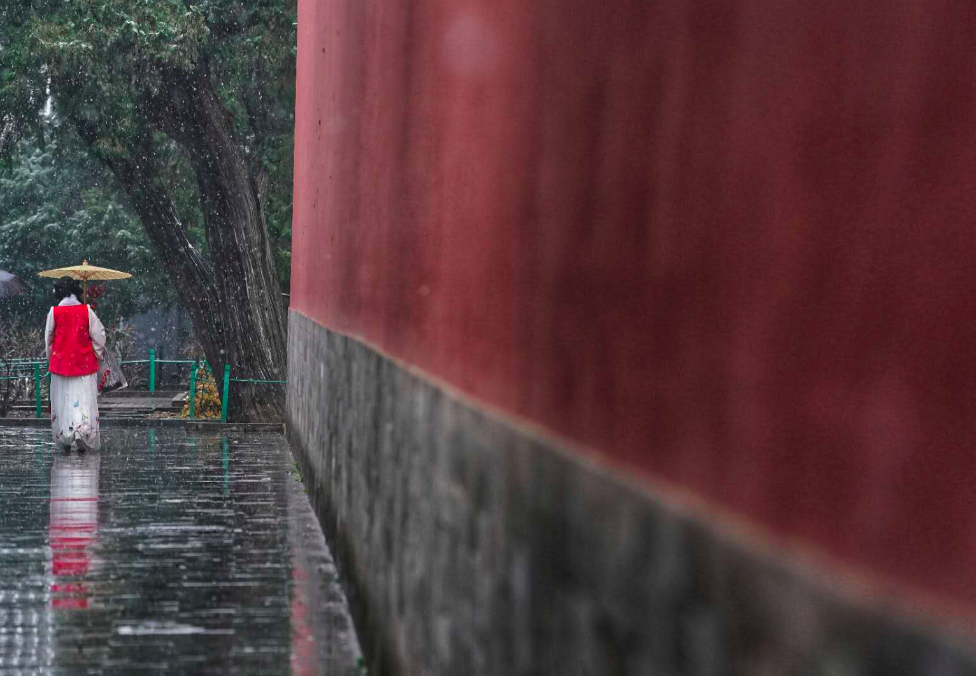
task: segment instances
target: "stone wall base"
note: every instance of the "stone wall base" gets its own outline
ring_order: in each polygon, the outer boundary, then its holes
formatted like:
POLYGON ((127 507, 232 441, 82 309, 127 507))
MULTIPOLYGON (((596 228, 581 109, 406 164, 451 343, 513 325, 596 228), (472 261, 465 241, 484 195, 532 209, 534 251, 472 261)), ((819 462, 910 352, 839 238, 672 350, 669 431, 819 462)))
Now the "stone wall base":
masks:
POLYGON ((850 598, 786 557, 758 551, 714 524, 686 515, 652 492, 629 484, 540 438, 455 398, 358 341, 330 332, 298 313, 290 313, 288 429, 311 498, 351 587, 372 674, 443 676, 604 675, 730 676, 976 674, 965 640, 956 640, 850 598))

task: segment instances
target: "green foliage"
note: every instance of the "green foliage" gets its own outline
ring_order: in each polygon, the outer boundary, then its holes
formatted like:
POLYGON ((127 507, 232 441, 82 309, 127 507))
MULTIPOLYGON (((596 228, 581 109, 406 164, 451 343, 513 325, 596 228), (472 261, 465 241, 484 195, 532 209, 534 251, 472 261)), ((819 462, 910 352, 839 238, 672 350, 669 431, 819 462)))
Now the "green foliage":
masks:
MULTIPOLYGON (((3 147, 22 135, 41 139, 40 124, 49 86, 56 116, 71 122, 60 127, 62 133, 73 133, 81 124, 94 140, 92 151, 101 158, 125 156, 159 164, 160 176, 185 225, 193 231, 204 223, 197 196, 197 181, 183 149, 163 133, 159 120, 162 103, 179 97, 180 75, 204 68, 233 119, 238 140, 263 195, 266 216, 281 285, 288 286, 290 262, 293 117, 297 0, 21 0, 0 0, 0 158, 4 158, 3 147)), ((193 242, 205 253, 201 237, 193 242)))
POLYGON ((29 49, 25 39, 28 27, 33 16, 34 5, 31 1, 0 0, 0 167, 4 166, 6 160, 4 149, 20 136, 38 128, 38 121, 46 100, 46 68, 42 58, 35 50, 29 49))
POLYGON ((135 279, 108 283, 98 308, 99 315, 106 324, 155 304, 168 303, 174 300, 155 261, 143 228, 124 206, 124 199, 111 174, 76 147, 63 147, 61 142, 51 139, 43 147, 31 141, 21 141, 14 147, 9 166, 0 171, 0 268, 19 275, 33 287, 31 294, 3 301, 4 318, 18 317, 28 322, 41 322, 51 304, 52 281, 36 277, 40 270, 77 264, 86 258, 93 264, 130 271, 135 279))
MULTIPOLYGON (((199 7, 185 4, 179 0, 159 0, 155 2, 140 0, 113 0, 109 2, 76 1, 62 4, 51 14, 38 16, 33 22, 33 37, 53 67, 73 75, 78 66, 93 67, 99 56, 111 51, 126 62, 117 70, 137 70, 149 77, 158 76, 158 69, 168 66, 190 70, 199 58, 208 37, 205 15, 199 7), (150 53, 154 58, 143 58, 150 53)), ((157 86, 160 80, 154 79, 146 84, 157 86)))

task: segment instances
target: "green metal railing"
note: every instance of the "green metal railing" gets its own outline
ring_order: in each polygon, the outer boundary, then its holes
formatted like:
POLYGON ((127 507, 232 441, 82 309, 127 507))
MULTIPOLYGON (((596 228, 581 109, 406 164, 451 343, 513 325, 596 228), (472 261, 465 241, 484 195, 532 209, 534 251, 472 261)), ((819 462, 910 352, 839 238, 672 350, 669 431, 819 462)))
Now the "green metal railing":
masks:
POLYGON ((230 383, 235 382, 239 383, 262 384, 271 384, 282 385, 287 384, 287 381, 238 378, 231 378, 231 368, 230 364, 225 364, 223 379, 221 422, 227 423, 227 412, 230 393, 230 383))
POLYGON ((140 360, 123 360, 119 365, 130 365, 149 364, 149 392, 156 392, 157 369, 157 365, 162 364, 193 364, 194 362, 190 360, 160 360, 156 358, 156 350, 151 348, 148 352, 148 359, 140 360))
POLYGON ((120 365, 131 365, 148 364, 149 381, 148 388, 149 392, 154 393, 156 389, 159 371, 158 366, 163 364, 178 365, 188 365, 192 366, 200 363, 199 360, 174 360, 158 359, 156 350, 151 348, 148 352, 148 359, 134 360, 125 360, 120 362, 120 365))
MULTIPOLYGON (((196 418, 196 394, 199 381, 199 373, 201 365, 215 375, 208 361, 192 360, 165 360, 157 359, 155 349, 150 349, 146 360, 124 360, 119 363, 125 365, 149 364, 149 392, 154 393, 156 390, 158 365, 164 364, 187 365, 191 366, 189 387, 188 418, 192 420, 196 418)), ((33 376, 35 397, 35 416, 40 419, 43 415, 41 378, 50 378, 50 373, 46 359, 15 358, 6 361, 8 371, 23 370, 28 374, 0 377, 0 381, 25 379, 33 376)), ((285 385, 288 381, 231 377, 232 370, 230 364, 226 364, 223 371, 221 405, 221 422, 227 423, 231 383, 270 385, 285 385)))
MULTIPOLYGON (((242 378, 231 378, 231 364, 225 364, 223 374, 221 394, 221 422, 227 423, 231 383, 285 385, 288 381, 242 378)), ((197 385, 199 381, 199 371, 202 366, 214 374, 209 362, 202 362, 198 361, 188 362, 155 360, 152 354, 150 364, 159 363, 191 363, 188 410, 188 419, 196 419, 196 399, 197 385)), ((155 378, 151 370, 150 379, 150 384, 154 384, 155 378)))
MULTIPOLYGON (((163 364, 189 365, 191 367, 189 388, 188 419, 196 419, 196 394, 199 381, 199 373, 201 366, 209 370, 211 374, 216 375, 208 362, 197 360, 167 360, 157 359, 156 350, 149 350, 148 359, 142 360, 131 360, 120 362, 124 365, 133 364, 149 364, 149 392, 155 392, 157 380, 157 366, 163 364)), ((232 368, 230 364, 226 364, 224 368, 221 392, 221 422, 227 422, 231 383, 257 384, 264 385, 285 385, 288 381, 245 378, 231 378, 232 368)))
POLYGON ((9 373, 16 370, 27 371, 24 374, 0 377, 0 381, 22 380, 33 377, 34 383, 35 405, 35 417, 39 419, 43 416, 42 397, 42 388, 41 384, 42 378, 50 376, 46 360, 25 358, 15 358, 8 360, 4 360, 5 365, 4 369, 9 373), (44 372, 42 376, 42 365, 44 372))

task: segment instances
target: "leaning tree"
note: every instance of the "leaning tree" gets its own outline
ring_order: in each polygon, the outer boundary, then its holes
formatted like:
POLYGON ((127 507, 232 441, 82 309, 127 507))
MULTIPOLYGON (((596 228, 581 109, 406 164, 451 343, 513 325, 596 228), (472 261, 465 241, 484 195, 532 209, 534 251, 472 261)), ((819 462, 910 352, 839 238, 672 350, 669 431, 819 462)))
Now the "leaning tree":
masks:
MULTIPOLYGON (((90 153, 114 173, 146 231, 159 260, 188 311, 208 359, 218 372, 228 362, 252 379, 283 380, 286 361, 284 310, 274 236, 281 236, 290 210, 290 155, 293 112, 296 0, 0 0, 0 143, 34 131, 50 105, 64 130, 82 141, 90 153), (196 247, 187 231, 200 225, 206 237, 196 247), (278 223, 269 233, 269 213, 278 223)), ((229 407, 240 419, 257 420, 280 417, 284 405, 279 389, 246 385, 236 388, 229 407)))

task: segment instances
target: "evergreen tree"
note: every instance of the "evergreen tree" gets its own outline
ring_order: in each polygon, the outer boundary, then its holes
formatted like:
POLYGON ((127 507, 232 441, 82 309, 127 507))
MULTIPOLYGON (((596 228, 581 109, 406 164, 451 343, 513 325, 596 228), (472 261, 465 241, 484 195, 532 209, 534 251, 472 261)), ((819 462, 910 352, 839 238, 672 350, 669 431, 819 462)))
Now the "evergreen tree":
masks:
MULTIPOLYGON (((72 0, 0 0, 0 146, 37 132, 49 95, 64 132, 79 137, 90 153, 116 176, 169 278, 188 311, 210 362, 218 369, 229 362, 252 378, 282 379, 285 368, 285 313, 278 276, 287 266, 286 246, 290 216, 290 178, 296 15, 295 0, 72 0), (206 247, 196 247, 188 235, 195 221, 203 225, 206 247)), ((245 386, 235 388, 230 410, 243 419, 279 418, 284 406, 277 389, 245 386)))
POLYGON ((42 146, 24 139, 9 149, 7 166, 0 170, 0 268, 19 275, 33 287, 31 293, 5 301, 5 318, 22 320, 27 325, 41 323, 52 302, 50 280, 39 280, 35 273, 46 268, 78 264, 85 258, 94 264, 131 271, 135 276, 132 280, 110 284, 98 307, 99 316, 107 325, 153 306, 171 303, 176 300, 165 282, 165 274, 155 263, 155 257, 141 224, 123 204, 124 196, 110 173, 77 148, 62 149, 55 139, 42 146))

